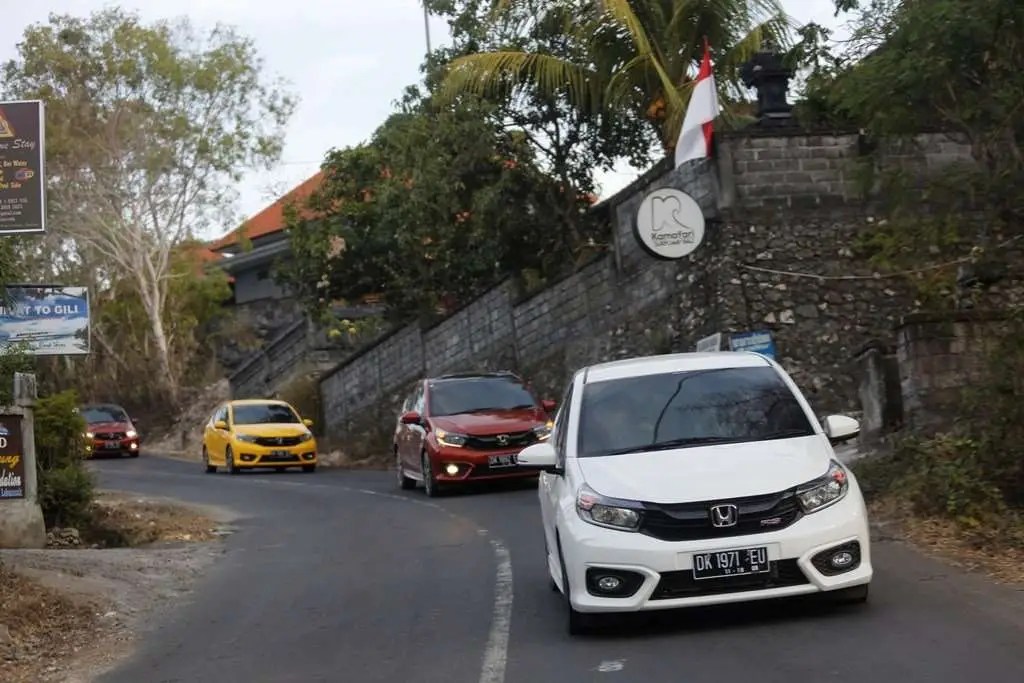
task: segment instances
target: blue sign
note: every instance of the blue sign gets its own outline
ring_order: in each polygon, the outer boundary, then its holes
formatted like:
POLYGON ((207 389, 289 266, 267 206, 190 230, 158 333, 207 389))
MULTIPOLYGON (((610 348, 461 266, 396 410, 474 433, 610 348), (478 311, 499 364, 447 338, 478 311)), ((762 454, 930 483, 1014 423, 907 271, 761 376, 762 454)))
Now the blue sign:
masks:
POLYGON ((90 349, 90 322, 88 292, 86 287, 18 285, 6 287, 6 301, 0 300, 0 349, 21 346, 27 353, 37 355, 79 355, 88 354, 90 349))
POLYGON ((735 333, 730 336, 730 349, 733 351, 744 351, 758 353, 775 360, 775 346, 770 332, 766 331, 754 331, 752 332, 735 333))

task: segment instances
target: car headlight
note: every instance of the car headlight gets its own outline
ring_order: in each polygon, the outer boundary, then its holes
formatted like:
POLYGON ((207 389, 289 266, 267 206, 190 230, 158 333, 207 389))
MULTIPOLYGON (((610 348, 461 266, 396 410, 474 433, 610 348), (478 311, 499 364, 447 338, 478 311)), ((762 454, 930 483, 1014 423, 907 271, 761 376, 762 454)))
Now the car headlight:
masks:
POLYGON ((128 430, 126 433, 126 437, 130 439, 137 438, 138 434, 136 430, 128 430))
POLYGON ((538 441, 543 441, 548 439, 551 435, 553 426, 553 422, 550 421, 544 425, 538 426, 533 428, 533 431, 538 441))
POLYGON ((831 461, 829 469, 825 475, 798 488, 797 496, 801 506, 806 513, 812 513, 823 509, 841 500, 846 494, 849 488, 848 474, 844 467, 836 461, 831 461))
POLYGON ((577 494, 576 507, 578 514, 584 521, 598 526, 625 531, 636 531, 639 525, 641 517, 640 510, 629 507, 630 502, 611 499, 602 496, 584 485, 577 494))
POLYGON ((314 438, 312 432, 307 432, 300 435, 299 440, 300 443, 308 442, 314 438))
POLYGON ((94 437, 94 433, 90 432, 85 432, 84 435, 85 438, 89 439, 93 439, 94 437))
POLYGON ((449 432, 439 428, 436 432, 436 437, 439 443, 446 446, 455 447, 461 447, 465 445, 468 437, 462 434, 449 432))
POLYGON ((235 438, 240 442, 251 443, 256 443, 258 438, 258 437, 252 435, 246 434, 237 434, 235 438))

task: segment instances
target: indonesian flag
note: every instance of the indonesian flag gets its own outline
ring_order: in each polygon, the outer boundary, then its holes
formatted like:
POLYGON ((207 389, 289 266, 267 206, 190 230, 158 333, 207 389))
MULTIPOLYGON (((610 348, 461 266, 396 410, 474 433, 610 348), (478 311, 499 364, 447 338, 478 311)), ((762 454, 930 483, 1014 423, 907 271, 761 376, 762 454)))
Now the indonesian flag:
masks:
POLYGON ((712 70, 709 45, 705 39, 703 57, 697 78, 695 82, 680 134, 675 149, 675 163, 676 167, 687 161, 709 157, 711 153, 711 147, 713 131, 713 121, 720 112, 717 96, 715 81, 712 70))

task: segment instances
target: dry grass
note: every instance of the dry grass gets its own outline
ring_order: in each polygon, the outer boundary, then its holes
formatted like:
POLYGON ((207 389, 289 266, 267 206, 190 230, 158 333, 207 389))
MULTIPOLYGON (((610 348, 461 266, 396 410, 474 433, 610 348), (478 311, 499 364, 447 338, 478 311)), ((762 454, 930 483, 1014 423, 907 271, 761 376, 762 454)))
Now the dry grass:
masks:
POLYGON ((215 521, 193 509, 169 503, 116 494, 105 493, 98 496, 94 505, 94 524, 82 533, 86 542, 93 541, 106 545, 137 546, 160 542, 205 541, 215 538, 214 529, 218 526, 215 521))
POLYGON ((887 523, 894 533, 926 552, 963 569, 984 574, 1000 582, 1017 586, 1024 586, 1024 549, 1013 545, 1001 544, 981 544, 971 539, 955 521, 943 518, 923 518, 913 513, 906 502, 890 496, 870 503, 870 513, 875 520, 887 523))
POLYGON ((6 683, 26 683, 40 681, 53 661, 67 658, 97 640, 97 605, 74 600, 11 571, 0 564, 0 622, 8 631, 11 639, 7 644, 0 643, 0 679, 6 683))

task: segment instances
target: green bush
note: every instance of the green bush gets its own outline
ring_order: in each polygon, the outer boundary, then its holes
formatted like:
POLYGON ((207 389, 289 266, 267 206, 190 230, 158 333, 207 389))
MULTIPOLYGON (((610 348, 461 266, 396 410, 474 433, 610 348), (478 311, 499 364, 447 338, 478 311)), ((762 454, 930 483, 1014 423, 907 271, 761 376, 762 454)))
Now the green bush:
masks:
POLYGON ((1000 339, 989 359, 983 381, 964 391, 958 406, 957 418, 945 433, 927 437, 909 437, 898 441, 891 454, 858 465, 858 476, 868 497, 893 496, 910 503, 914 512, 926 516, 941 516, 955 520, 969 537, 979 543, 1006 542, 1024 547, 1024 403, 1019 399, 1024 393, 1024 324, 1016 317, 1000 339))
POLYGON ((94 491, 94 481, 83 464, 85 423, 77 411, 77 394, 71 390, 38 399, 35 408, 35 426, 34 430, 39 478, 39 498, 47 524, 51 526, 76 526, 87 522, 94 491))

